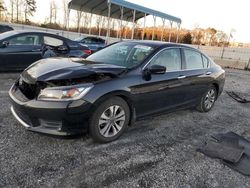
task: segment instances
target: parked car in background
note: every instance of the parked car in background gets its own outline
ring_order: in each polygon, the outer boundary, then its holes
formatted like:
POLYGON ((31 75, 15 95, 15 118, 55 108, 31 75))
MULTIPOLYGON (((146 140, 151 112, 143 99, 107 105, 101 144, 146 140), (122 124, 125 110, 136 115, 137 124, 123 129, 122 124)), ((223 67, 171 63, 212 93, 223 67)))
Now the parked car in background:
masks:
POLYGON ((43 56, 49 54, 44 52, 48 50, 46 47, 50 46, 54 52, 53 56, 72 57, 86 57, 92 53, 89 48, 81 45, 77 42, 71 40, 64 37, 48 33, 43 32, 29 31, 11 31, 0 34, 0 71, 13 70, 23 70, 36 61, 40 59, 48 57, 49 56, 43 56))
POLYGON ((15 30, 13 28, 7 25, 0 25, 0 33, 4 33, 5 32, 15 30))
POLYGON ((22 73, 20 77, 13 85, 9 92, 12 103, 11 111, 17 120, 29 130, 43 133, 61 135, 79 134, 88 129, 93 139, 99 142, 109 142, 114 140, 123 134, 128 125, 132 124, 137 119, 154 114, 186 108, 196 107, 200 112, 207 112, 211 110, 216 100, 223 90, 225 79, 225 71, 208 57, 196 49, 183 45, 159 42, 145 41, 130 41, 113 44, 89 56, 87 59, 51 58, 41 60, 31 66, 22 73))
POLYGON ((105 47, 106 45, 106 41, 104 39, 97 37, 81 37, 74 40, 76 41, 83 45, 88 47, 92 52, 93 53, 105 47))

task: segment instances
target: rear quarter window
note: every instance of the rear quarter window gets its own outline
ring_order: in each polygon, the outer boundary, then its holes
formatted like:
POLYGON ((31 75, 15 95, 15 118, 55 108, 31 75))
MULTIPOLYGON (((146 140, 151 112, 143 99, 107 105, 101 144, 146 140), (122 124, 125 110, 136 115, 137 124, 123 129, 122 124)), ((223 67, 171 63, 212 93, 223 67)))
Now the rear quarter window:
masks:
POLYGON ((203 55, 202 56, 204 67, 204 68, 208 68, 210 66, 210 62, 208 58, 203 55))

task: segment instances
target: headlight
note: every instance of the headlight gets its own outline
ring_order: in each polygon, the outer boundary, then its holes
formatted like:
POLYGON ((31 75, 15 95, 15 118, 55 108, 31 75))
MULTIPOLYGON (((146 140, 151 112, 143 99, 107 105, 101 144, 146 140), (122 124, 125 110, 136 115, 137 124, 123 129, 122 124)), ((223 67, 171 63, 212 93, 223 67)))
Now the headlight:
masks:
POLYGON ((46 88, 42 90, 41 91, 38 97, 38 100, 55 101, 62 101, 77 100, 86 95, 93 86, 94 85, 89 85, 87 86, 80 86, 62 87, 56 87, 46 88))

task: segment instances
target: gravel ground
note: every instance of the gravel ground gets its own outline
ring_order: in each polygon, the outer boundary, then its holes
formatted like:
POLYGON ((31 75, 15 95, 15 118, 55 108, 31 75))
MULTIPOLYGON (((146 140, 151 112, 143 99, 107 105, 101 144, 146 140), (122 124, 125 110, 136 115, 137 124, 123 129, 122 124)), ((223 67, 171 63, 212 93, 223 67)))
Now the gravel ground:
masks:
MULTIPOLYGON (((0 187, 105 187, 188 187, 250 187, 250 178, 237 173, 221 163, 220 160, 208 158, 195 150, 209 135, 220 132, 233 131, 245 137, 250 139, 250 104, 242 104, 235 102, 224 91, 211 112, 203 114, 191 109, 164 115, 139 121, 132 127, 117 141, 103 145, 94 143, 87 134, 76 138, 58 138, 26 131, 11 115, 7 92, 17 75, 18 74, 0 74, 0 81, 0 187)), ((225 91, 238 91, 244 94, 250 94, 250 72, 227 69, 225 91)))

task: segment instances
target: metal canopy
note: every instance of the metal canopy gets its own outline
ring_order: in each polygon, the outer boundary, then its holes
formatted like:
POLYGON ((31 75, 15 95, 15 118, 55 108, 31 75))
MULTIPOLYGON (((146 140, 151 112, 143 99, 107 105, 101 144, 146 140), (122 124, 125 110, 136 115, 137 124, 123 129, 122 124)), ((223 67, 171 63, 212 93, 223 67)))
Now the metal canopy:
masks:
POLYGON ((165 13, 150 9, 139 5, 122 0, 70 0, 72 1, 68 5, 70 9, 72 9, 80 11, 104 16, 108 16, 109 12, 109 2, 111 7, 110 18, 121 19, 126 21, 130 21, 132 22, 144 17, 145 16, 150 15, 171 21, 172 22, 176 22, 177 24, 181 24, 181 19, 167 14, 165 13), (123 14, 121 17, 121 8, 123 8, 123 14), (134 15, 134 11, 135 13, 135 18, 134 15))

